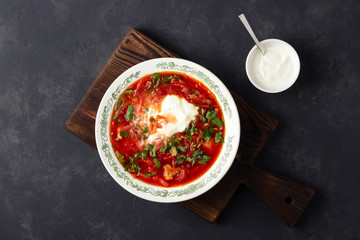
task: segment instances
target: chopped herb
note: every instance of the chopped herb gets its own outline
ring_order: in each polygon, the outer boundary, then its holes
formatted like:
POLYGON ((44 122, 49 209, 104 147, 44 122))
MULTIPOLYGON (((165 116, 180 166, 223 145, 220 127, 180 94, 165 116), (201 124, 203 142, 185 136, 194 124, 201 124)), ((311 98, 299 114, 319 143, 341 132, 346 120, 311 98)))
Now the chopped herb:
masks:
POLYGON ((173 77, 171 76, 166 77, 168 76, 164 76, 163 78, 163 82, 165 82, 165 83, 170 81, 173 77))
POLYGON ((153 96, 156 90, 155 88, 154 91, 153 89, 151 93, 153 96))
POLYGON ((157 151, 154 150, 150 151, 150 156, 154 157, 158 156, 156 154, 156 152, 157 151))
POLYGON ((153 122, 155 120, 152 116, 150 119, 150 122, 153 122))
POLYGON ((154 145, 150 144, 146 144, 148 145, 144 148, 145 151, 149 150, 153 150, 154 149, 154 145))
POLYGON ((143 151, 141 154, 142 159, 146 159, 148 157, 147 152, 143 151))
POLYGON ((141 141, 142 139, 143 141, 147 139, 148 137, 146 135, 142 135, 141 137, 141 141))
POLYGON ((196 158, 203 153, 197 150, 195 150, 193 154, 193 157, 196 158))
POLYGON ((111 132, 110 135, 113 135, 113 132, 111 132))
POLYGON ((196 122, 192 121, 185 130, 186 132, 191 134, 192 135, 199 129, 195 128, 195 123, 196 122))
POLYGON ((121 131, 120 134, 121 137, 130 137, 130 132, 126 131, 121 131))
POLYGON ((181 141, 178 139, 170 139, 168 143, 168 144, 170 147, 174 147, 175 145, 175 143, 179 143, 181 141))
POLYGON ((125 115, 125 119, 128 121, 129 121, 134 118, 134 113, 133 115, 134 107, 132 105, 128 105, 128 107, 127 111, 125 115))
POLYGON ((164 153, 165 152, 167 148, 166 147, 162 147, 160 150, 160 152, 164 153))
POLYGON ((208 99, 206 99, 206 103, 210 103, 210 100, 208 99))
POLYGON ((215 117, 216 115, 216 111, 214 110, 211 111, 206 113, 206 117, 207 119, 211 119, 215 117))
POLYGON ((188 135, 189 136, 183 137, 185 136, 181 136, 181 138, 185 138, 186 140, 190 142, 192 139, 192 137, 188 135))
POLYGON ((146 113, 150 110, 148 109, 150 108, 146 107, 143 112, 146 113))
POLYGON ((187 148, 182 146, 178 145, 178 147, 177 147, 180 151, 185 152, 187 151, 187 148))
POLYGON ((187 163, 186 167, 190 168, 190 165, 188 164, 187 163))
POLYGON ((212 124, 215 125, 220 126, 220 127, 224 126, 223 122, 217 117, 216 118, 215 117, 213 121, 212 119, 212 124))
POLYGON ((148 130, 148 126, 146 126, 146 127, 142 129, 143 134, 144 133, 148 133, 149 131, 148 130))
POLYGON ((146 176, 151 177, 157 174, 157 171, 150 173, 144 173, 146 176))
POLYGON ((117 150, 115 153, 115 154, 119 161, 122 162, 124 157, 123 158, 123 154, 122 156, 117 150))
POLYGON ((115 141, 118 141, 119 139, 120 138, 115 138, 115 141))
POLYGON ((134 158, 136 159, 140 157, 141 153, 140 152, 136 152, 138 153, 135 153, 134 158))
POLYGON ((155 163, 157 168, 160 168, 161 164, 158 159, 159 158, 154 158, 154 163, 155 163))
POLYGON ((155 79, 160 77, 161 75, 159 73, 155 73, 151 75, 150 74, 150 78, 155 79))
POLYGON ((112 144, 112 147, 114 147, 114 144, 112 144))
POLYGON ((133 90, 128 90, 123 92, 125 94, 133 93, 135 91, 133 90))
POLYGON ((115 111, 117 111, 120 107, 121 103, 122 105, 122 101, 119 97, 118 99, 115 106, 115 111))
POLYGON ((179 164, 183 163, 186 158, 186 156, 179 154, 177 156, 177 163, 179 164))
POLYGON ((135 126, 132 128, 134 129, 134 133, 138 135, 138 131, 137 130, 138 128, 139 127, 135 126))
POLYGON ((153 87, 157 87, 159 85, 160 81, 160 79, 157 79, 153 86, 153 87))
POLYGON ((204 116, 200 115, 200 119, 202 122, 206 122, 206 118, 204 116))
POLYGON ((117 114, 113 115, 112 119, 113 118, 114 119, 118 118, 118 115, 117 114))
POLYGON ((192 157, 194 158, 187 157, 186 160, 187 161, 191 163, 193 166, 196 160, 196 158, 192 157))
POLYGON ((199 164, 203 164, 207 162, 207 161, 211 159, 211 157, 206 155, 202 155, 200 161, 199 159, 199 164))
POLYGON ((208 142, 209 142, 211 138, 211 134, 209 128, 207 127, 203 132, 201 136, 203 138, 208 142))
POLYGON ((224 140, 222 136, 223 133, 221 132, 219 132, 215 134, 215 143, 219 143, 220 142, 224 143, 224 140))

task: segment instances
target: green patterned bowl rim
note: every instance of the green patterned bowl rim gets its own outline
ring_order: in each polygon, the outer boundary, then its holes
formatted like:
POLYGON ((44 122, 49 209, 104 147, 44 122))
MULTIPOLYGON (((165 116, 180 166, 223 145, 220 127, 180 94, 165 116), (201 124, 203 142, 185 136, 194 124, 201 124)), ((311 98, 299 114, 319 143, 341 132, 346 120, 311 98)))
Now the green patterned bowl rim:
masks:
POLYGON ((112 177, 118 184, 131 193, 141 198, 156 202, 179 202, 191 199, 204 193, 217 184, 225 175, 231 166, 235 158, 239 146, 240 138, 240 120, 236 105, 230 93, 223 83, 211 72, 198 64, 187 60, 175 58, 158 58, 142 62, 130 68, 124 72, 113 82, 104 95, 99 106, 97 113, 95 127, 95 133, 97 148, 101 159, 106 169, 112 177), (218 158, 211 168, 200 178, 188 184, 183 186, 167 188, 150 185, 133 178, 122 166, 118 161, 111 146, 109 132, 109 125, 112 109, 116 100, 120 93, 132 83, 145 75, 163 71, 172 71, 184 73, 201 81, 214 93, 223 110, 225 121, 225 143, 221 152, 218 158))

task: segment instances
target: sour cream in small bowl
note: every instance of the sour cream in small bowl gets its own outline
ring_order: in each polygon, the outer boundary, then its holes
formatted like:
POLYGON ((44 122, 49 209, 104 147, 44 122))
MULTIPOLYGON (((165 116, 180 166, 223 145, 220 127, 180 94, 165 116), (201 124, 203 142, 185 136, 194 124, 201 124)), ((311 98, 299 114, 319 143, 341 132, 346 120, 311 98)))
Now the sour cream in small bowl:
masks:
POLYGON ((246 60, 246 73, 251 83, 260 90, 269 93, 276 93, 284 91, 292 86, 297 80, 300 70, 300 61, 298 55, 293 47, 284 41, 276 39, 269 39, 261 41, 261 43, 265 51, 263 56, 258 47, 254 46, 249 53, 246 60))

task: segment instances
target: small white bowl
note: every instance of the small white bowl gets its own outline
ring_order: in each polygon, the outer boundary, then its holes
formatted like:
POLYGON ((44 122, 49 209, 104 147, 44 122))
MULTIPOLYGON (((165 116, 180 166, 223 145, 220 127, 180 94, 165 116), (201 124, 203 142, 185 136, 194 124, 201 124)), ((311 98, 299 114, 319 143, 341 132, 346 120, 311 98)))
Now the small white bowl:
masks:
POLYGON ((269 39, 261 41, 261 43, 265 50, 264 57, 256 45, 251 49, 247 57, 245 66, 247 75, 250 81, 255 87, 264 92, 271 93, 276 93, 284 91, 292 86, 297 80, 300 70, 300 61, 297 53, 293 47, 284 41, 276 39, 269 39), (282 60, 287 59, 286 62, 282 60))
POLYGON ((95 126, 95 133, 97 148, 101 159, 106 169, 117 183, 132 194, 144 199, 157 202, 181 202, 198 196, 206 192, 218 183, 225 175, 231 166, 235 158, 238 148, 240 140, 240 121, 239 116, 235 102, 227 88, 215 75, 205 68, 195 63, 183 59, 173 58, 159 58, 146 61, 138 64, 130 68, 124 72, 113 82, 104 95, 98 109, 95 126), (225 135, 225 143, 217 159, 210 169, 203 175, 194 181, 181 186, 168 188, 151 185, 132 177, 132 175, 124 169, 117 159, 111 146, 109 126, 111 115, 111 111, 119 95, 123 91, 131 84, 143 76, 149 74, 164 71, 171 71, 184 73, 195 78, 205 84, 215 95, 224 113, 225 135))

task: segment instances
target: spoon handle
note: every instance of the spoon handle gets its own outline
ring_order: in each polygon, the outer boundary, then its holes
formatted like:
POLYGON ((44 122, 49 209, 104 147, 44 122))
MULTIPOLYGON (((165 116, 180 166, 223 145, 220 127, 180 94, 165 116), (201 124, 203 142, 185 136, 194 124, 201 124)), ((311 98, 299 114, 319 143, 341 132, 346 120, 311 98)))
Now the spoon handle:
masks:
POLYGON ((239 15, 239 17, 241 21, 252 38, 259 49, 261 52, 263 56, 265 52, 262 46, 259 42, 251 27, 246 18, 244 14, 240 14, 242 15, 239 15))

